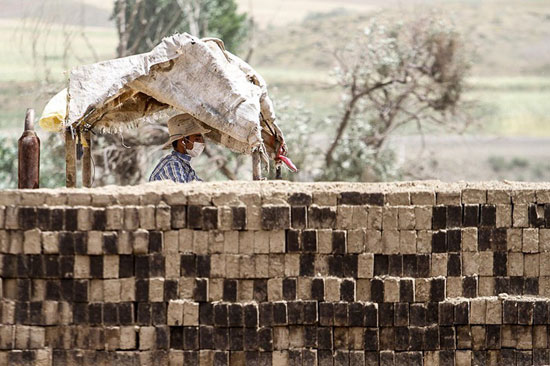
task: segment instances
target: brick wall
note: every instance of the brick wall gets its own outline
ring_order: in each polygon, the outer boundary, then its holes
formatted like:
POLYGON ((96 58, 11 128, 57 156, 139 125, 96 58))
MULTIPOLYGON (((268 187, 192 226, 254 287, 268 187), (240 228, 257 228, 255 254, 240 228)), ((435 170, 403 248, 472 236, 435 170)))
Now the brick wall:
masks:
POLYGON ((0 365, 274 365, 362 366, 367 365, 549 365, 550 279, 550 187, 537 185, 483 184, 476 185, 431 183, 370 185, 350 184, 297 184, 268 182, 189 185, 155 184, 131 188, 111 187, 89 190, 0 191, 0 365))

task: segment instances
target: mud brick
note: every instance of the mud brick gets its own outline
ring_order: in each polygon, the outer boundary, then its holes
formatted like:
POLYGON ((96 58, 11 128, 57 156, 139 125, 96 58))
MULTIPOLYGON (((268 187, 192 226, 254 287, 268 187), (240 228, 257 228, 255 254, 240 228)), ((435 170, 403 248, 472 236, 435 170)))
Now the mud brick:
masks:
POLYGON ((438 323, 439 318, 438 314, 439 310, 439 307, 437 302, 429 302, 425 304, 426 306, 426 324, 429 325, 437 325, 438 323))
POLYGON ((330 327, 318 327, 317 329, 317 333, 315 337, 318 348, 322 350, 327 349, 329 350, 332 349, 332 328, 330 327))
MULTIPOLYGON (((38 301, 34 302, 31 302, 29 306, 29 311, 30 323, 34 325, 41 325, 43 324, 42 309, 43 309, 42 302, 38 301)), ((86 318, 85 322, 88 322, 88 319, 86 318)), ((74 314, 74 309, 73 312, 74 314)))
POLYGON ((291 209, 291 227, 295 229, 302 229, 306 228, 307 224, 307 207, 303 206, 292 206, 291 209))
POLYGON ((381 193, 362 193, 362 200, 363 204, 364 204, 372 206, 383 206, 384 204, 384 195, 381 193))
POLYGON ((139 302, 137 308, 137 323, 140 325, 148 325, 152 324, 151 309, 151 303, 139 302))
POLYGON ((459 254, 450 254, 448 255, 447 264, 447 275, 449 276, 460 277, 462 274, 462 270, 461 255, 459 254))
POLYGON ((529 278, 524 278, 524 282, 523 293, 525 295, 538 295, 539 293, 539 278, 537 277, 527 277, 529 278))
POLYGON ((253 297, 256 302, 260 302, 267 301, 267 280, 254 280, 253 285, 253 297))
POLYGON ((151 253, 162 253, 163 249, 163 236, 162 232, 158 231, 149 231, 148 240, 148 252, 151 253))
POLYGON ((314 253, 317 252, 317 242, 318 244, 317 235, 317 231, 315 230, 305 230, 301 232, 301 237, 302 247, 303 251, 308 252, 314 253))
POLYGON ((347 254, 343 256, 343 273, 344 277, 348 277, 357 278, 358 276, 358 255, 356 254, 347 254))
MULTIPOLYGON (((14 278, 18 277, 17 270, 17 256, 8 254, 2 256, 2 266, 0 269, 3 278, 14 278)), ((46 273, 46 276, 50 277, 55 277, 59 276, 59 273, 57 260, 57 256, 49 255, 44 255, 44 261, 46 265, 48 263, 47 259, 48 259, 55 263, 56 267, 56 271, 51 274, 46 273)))
POLYGON ((395 350, 401 351, 408 350, 409 348, 409 328, 407 327, 396 327, 395 330, 395 350))
POLYGON ((69 279, 64 279, 60 281, 60 290, 61 300, 72 302, 74 301, 74 284, 73 280, 69 279))
POLYGON ((259 313, 259 325, 262 326, 270 326, 272 325, 274 320, 273 319, 274 316, 273 311, 273 303, 262 303, 260 304, 259 313))
POLYGON ((518 324, 528 325, 532 325, 533 324, 534 302, 530 301, 520 301, 516 304, 518 304, 518 324))
POLYGON ((235 280, 231 280, 225 279, 223 282, 223 299, 224 301, 235 302, 237 298, 237 281, 235 280))
POLYGON ((548 324, 549 322, 549 315, 550 317, 549 306, 548 308, 549 303, 545 301, 536 301, 534 305, 533 316, 533 324, 535 325, 539 325, 548 324))
POLYGON ((422 278, 426 278, 430 276, 430 255, 426 254, 418 254, 420 255, 416 255, 417 267, 417 274, 416 272, 417 277, 422 278))
POLYGON ((495 252, 493 256, 493 275, 496 276, 506 276, 507 274, 507 253, 503 252, 495 252))
MULTIPOLYGON (((51 209, 47 208, 37 208, 36 211, 36 227, 41 230, 50 230, 51 225, 51 221, 50 217, 51 209)), ((77 229, 72 230, 73 231, 77 229)))
POLYGON ((119 320, 119 323, 123 325, 130 325, 134 324, 135 319, 134 318, 134 310, 133 303, 129 302, 125 302, 117 304, 119 320))
POLYGON ((296 300, 296 279, 294 278, 284 278, 282 282, 283 299, 287 300, 296 300))
POLYGON ((507 250, 507 229, 505 228, 495 228, 497 229, 492 229, 492 243, 491 241, 492 249, 493 251, 506 252, 507 250))
POLYGON ((133 277, 134 273, 134 256, 132 255, 120 255, 119 258, 119 275, 118 273, 119 278, 126 278, 133 277))
POLYGON ((210 255, 197 255, 196 258, 197 272, 197 276, 200 277, 210 277, 211 269, 210 255))
POLYGON ((317 302, 315 301, 306 301, 304 302, 303 303, 303 323, 306 324, 316 324, 318 320, 317 307, 317 302))
POLYGON ((413 303, 415 304, 410 304, 410 309, 409 307, 410 315, 410 324, 414 326, 425 326, 426 324, 426 312, 427 308, 425 304, 423 303, 413 303))
POLYGON ((500 350, 499 365, 517 365, 516 360, 516 353, 517 351, 513 349, 502 349, 500 350))
POLYGON ((533 365, 537 366, 541 366, 549 364, 550 360, 549 358, 550 354, 550 350, 546 349, 534 349, 533 352, 533 365))
POLYGON ((272 328, 267 327, 263 327, 258 330, 258 346, 259 350, 264 351, 272 351, 273 349, 273 335, 272 328))
MULTIPOLYGON (((165 258, 163 254, 155 254, 148 256, 149 258, 149 276, 152 277, 164 277, 165 273, 165 258)), ((136 277, 140 277, 137 274, 137 270, 136 273, 136 277)), ((138 256, 137 255, 136 260, 138 256)))
POLYGON ((430 295, 430 300, 436 302, 443 301, 445 298, 445 279, 443 278, 435 278, 431 280, 430 295))
POLYGON ((218 303, 214 305, 214 325, 219 327, 223 326, 224 327, 228 326, 228 304, 218 303))
POLYGON ((463 278, 462 288, 462 292, 463 296, 469 298, 473 298, 477 297, 477 294, 478 280, 477 276, 467 276, 463 278))
POLYGON ((83 232, 77 232, 73 233, 74 246, 74 250, 75 254, 80 255, 86 255, 87 253, 87 235, 83 232))
POLYGON ((389 350, 394 349, 395 345, 395 328, 391 327, 384 327, 379 329, 379 344, 380 350, 389 350))
POLYGON ((493 227, 496 226, 496 205, 481 205, 481 215, 480 220, 481 226, 493 227))
POLYGON ((431 326, 425 328, 424 340, 423 345, 423 350, 435 350, 439 349, 440 341, 439 327, 437 326, 431 326))
POLYGON ((188 206, 182 205, 172 205, 171 208, 171 227, 174 229, 178 229, 185 228, 186 221, 187 207, 188 206))
POLYGON ((528 211, 528 215, 529 225, 532 227, 544 227, 545 223, 545 205, 530 204, 529 207, 528 211))
POLYGON ((213 336, 214 332, 214 328, 210 326, 200 326, 199 331, 199 344, 201 349, 213 349, 214 347, 213 336))
POLYGON ((117 234, 115 233, 103 233, 102 240, 102 249, 104 254, 117 254, 117 234))
POLYGON ((472 338, 471 327, 469 326, 459 326, 457 327, 456 328, 456 339, 457 349, 471 349, 472 347, 472 338))
POLYGON ((437 231, 439 232, 435 232, 432 236, 432 252, 435 253, 443 253, 447 252, 447 236, 445 231, 437 231))
POLYGON ((183 327, 179 326, 170 326, 169 329, 169 344, 171 349, 183 350, 183 327))
POLYGON ((288 311, 288 324, 297 325, 303 325, 304 321, 304 303, 300 301, 293 301, 287 303, 288 311))
POLYGON ((417 277, 418 269, 418 265, 417 256, 413 254, 407 254, 403 256, 403 276, 413 277, 417 277))
POLYGON ((392 303, 381 303, 377 305, 379 310, 378 313, 378 318, 379 326, 393 326, 394 316, 394 304, 392 303))
POLYGON ((145 279, 136 279, 135 286, 135 300, 145 302, 149 300, 149 280, 145 279))
POLYGON ((292 206, 307 206, 311 205, 312 201, 312 197, 311 194, 299 192, 299 193, 292 193, 288 199, 288 203, 292 206))
POLYGON ((341 255, 330 255, 332 256, 328 256, 328 264, 329 274, 330 276, 339 277, 344 277, 344 267, 343 256, 341 255))
POLYGON ((462 214, 462 206, 456 205, 451 205, 446 207, 446 227, 448 228, 452 228, 461 227, 463 215, 462 214))
POLYGON ((403 273, 403 256, 401 255, 389 255, 388 258, 388 274, 391 276, 401 276, 403 273))
POLYGON ((301 231, 299 230, 292 230, 292 229, 286 231, 286 252, 299 252, 301 249, 301 231))
POLYGON ((75 303, 73 306, 73 322, 76 324, 84 324, 88 323, 88 305, 84 303, 75 303))
POLYGON ((464 205, 463 220, 463 226, 466 227, 475 227, 479 226, 480 220, 480 205, 464 205))
POLYGON ((495 277, 495 295, 497 295, 503 293, 509 293, 510 291, 510 278, 506 277, 495 277))
POLYGON ((246 226, 246 207, 242 206, 232 206, 231 209, 233 219, 232 222, 232 229, 235 230, 244 230, 246 226))
POLYGON ((214 323, 214 305, 211 303, 207 302, 205 303, 200 303, 199 306, 199 323, 202 325, 213 325, 214 323))
MULTIPOLYGON (((150 269, 149 256, 139 255, 138 255, 134 257, 135 270, 134 268, 135 277, 139 278, 146 278, 150 277, 150 269)), ((90 262, 91 264, 92 255, 90 258, 90 262)))
POLYGON ((459 325, 468 324, 469 322, 469 302, 462 302, 454 304, 454 323, 455 325, 459 325))
POLYGON ((484 228, 480 228, 478 231, 478 250, 481 251, 486 251, 490 250, 493 246, 492 241, 493 243, 493 231, 492 229, 484 228))
POLYGON ((308 216, 308 226, 315 228, 334 228, 336 221, 336 209, 332 207, 327 207, 312 205, 309 209, 307 216, 308 216))
POLYGON ((485 347, 488 349, 500 349, 501 347, 501 326, 499 325, 487 325, 486 330, 486 342, 485 347))
POLYGON ((203 227, 203 207, 205 206, 197 205, 191 205, 187 206, 187 222, 188 228, 193 229, 202 229, 203 227))
POLYGON ((332 233, 332 253, 341 254, 342 254, 346 253, 347 249, 346 231, 336 230, 335 229, 332 233))
POLYGON ((477 350, 476 351, 472 351, 472 364, 478 366, 487 366, 489 361, 488 351, 481 350, 483 351, 477 350))
POLYGON ((453 325, 454 323, 454 307, 453 303, 445 302, 440 302, 439 305, 439 324, 442 325, 453 325))
POLYGON ((412 280, 408 279, 401 279, 400 282, 400 294, 399 294, 401 303, 402 302, 413 302, 414 300, 414 284, 412 280))
POLYGON ((229 304, 228 307, 228 325, 231 327, 241 327, 244 325, 243 312, 243 306, 240 304, 229 304))
POLYGON ((59 253, 65 255, 74 255, 75 253, 75 244, 74 240, 73 233, 69 232, 61 232, 58 237, 59 243, 59 253))
POLYGON ((60 256, 59 258, 60 272, 60 277, 63 278, 73 278, 74 276, 74 256, 60 256))
POLYGON ((218 227, 218 207, 207 206, 202 208, 202 226, 201 228, 205 230, 216 230, 218 227))
POLYGON ((152 319, 152 323, 155 325, 162 325, 167 323, 167 304, 164 302, 152 302, 151 305, 152 319))
POLYGON ((287 318, 287 308, 286 303, 282 302, 277 302, 273 303, 273 324, 276 325, 285 325, 288 323, 287 318))
POLYGON ((381 303, 384 301, 384 284, 383 280, 376 278, 375 278, 371 280, 371 297, 372 301, 376 302, 381 303))
POLYGON ((310 277, 314 276, 315 260, 315 255, 311 254, 303 254, 301 255, 300 256, 300 276, 306 276, 310 277))
POLYGON ((97 325, 102 324, 103 316, 103 304, 101 303, 89 303, 87 312, 88 312, 89 321, 91 325, 97 325))
POLYGON ((183 327, 183 349, 186 350, 199 350, 199 331, 198 327, 183 327))
POLYGON ((334 325, 337 326, 341 326, 343 327, 348 326, 349 320, 349 304, 347 303, 340 302, 338 303, 334 303, 334 325))
POLYGON ((516 356, 516 362, 517 366, 533 366, 532 351, 517 351, 516 356))
MULTIPOLYGON (((59 256, 55 255, 44 255, 44 259, 46 276, 50 278, 58 278, 60 275, 59 256)), ((12 259, 14 264, 16 263, 14 256, 4 256, 4 264, 8 259, 12 259)), ((10 272, 14 271, 11 277, 15 277, 16 273, 14 265, 13 270, 8 266, 10 272)), ((102 268, 101 273, 102 275, 102 268)))
POLYGON ((395 303, 394 306, 394 322, 393 322, 395 326, 408 326, 409 324, 409 304, 407 303, 395 303))
MULTIPOLYGON (((106 217, 106 213, 104 209, 94 209, 92 212, 92 230, 104 231, 106 228, 106 224, 107 220, 106 217)), ((52 219, 54 215, 54 212, 52 212, 52 219)))
POLYGON ((18 212, 18 220, 19 228, 23 230, 27 230, 35 228, 37 225, 37 213, 36 208, 32 207, 19 207, 18 212))
POLYGON ((457 253, 461 251, 462 235, 462 231, 460 230, 448 230, 447 233, 447 246, 448 252, 452 252, 457 253))
MULTIPOLYGON (((207 301, 208 295, 208 279, 195 279, 195 287, 193 291, 193 300, 199 302, 203 302, 207 301)), ((177 299, 177 282, 171 281, 167 283, 174 283, 171 289, 172 289, 172 293, 170 295, 172 299, 177 299)), ((166 288, 167 282, 165 280, 165 300, 170 300, 166 298, 168 294, 166 292, 166 288)))
POLYGON ((503 303, 503 324, 518 324, 518 302, 513 300, 504 300, 503 303))
POLYGON ((56 280, 50 280, 46 282, 46 286, 45 299, 48 300, 58 301, 61 299, 60 288, 60 281, 56 280))
POLYGON ((311 283, 311 297, 313 300, 322 301, 324 300, 324 279, 322 278, 314 278, 311 283))
POLYGON ((374 257, 374 276, 378 276, 387 275, 389 274, 389 255, 375 254, 374 257))
POLYGON ((455 328, 451 326, 444 326, 439 328, 439 345, 441 349, 455 349, 455 338, 456 340, 455 332, 455 328))
POLYGON ((103 305, 103 323, 106 325, 114 325, 118 323, 118 309, 116 304, 114 303, 106 303, 104 304, 103 305))
POLYGON ((24 278, 28 277, 29 273, 29 256, 19 254, 21 255, 16 255, 16 276, 19 278, 24 278))
POLYGON ((325 302, 321 302, 323 303, 319 303, 319 321, 320 325, 325 326, 330 326, 334 324, 334 305, 333 303, 325 302))
POLYGON ((215 329, 214 327, 213 338, 213 343, 214 349, 221 350, 227 350, 229 345, 229 328, 220 328, 216 327, 215 329))
POLYGON ((433 208, 432 223, 432 229, 435 230, 445 229, 447 226, 447 207, 445 206, 434 206, 433 208))
MULTIPOLYGON (((185 277, 195 277, 196 275, 196 259, 194 254, 183 254, 182 253, 180 262, 181 266, 181 275, 185 277)), ((138 256, 136 256, 137 260, 138 256)))
POLYGON ((265 230, 273 230, 288 229, 290 226, 290 210, 289 206, 262 206, 261 214, 262 222, 262 228, 265 230))
POLYGON ((509 293, 512 295, 521 295, 523 292, 524 282, 523 278, 518 276, 513 276, 515 277, 510 277, 510 282, 509 293))

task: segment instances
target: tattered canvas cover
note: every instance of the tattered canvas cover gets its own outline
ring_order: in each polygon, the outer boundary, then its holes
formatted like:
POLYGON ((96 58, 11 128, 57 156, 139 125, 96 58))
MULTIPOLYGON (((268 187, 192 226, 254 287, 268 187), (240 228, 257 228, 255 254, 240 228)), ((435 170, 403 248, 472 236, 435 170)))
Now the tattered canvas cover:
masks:
POLYGON ((87 125, 104 132, 117 132, 136 125, 143 121, 154 122, 178 113, 189 113, 213 130, 206 137, 237 152, 248 153, 262 144, 262 138, 274 136, 268 147, 275 141, 282 141, 282 134, 276 125, 273 107, 267 93, 265 81, 245 62, 223 49, 221 41, 213 39, 200 40, 188 34, 177 34, 165 39, 149 53, 142 54, 75 68, 71 71, 68 90, 68 113, 65 126, 87 125))

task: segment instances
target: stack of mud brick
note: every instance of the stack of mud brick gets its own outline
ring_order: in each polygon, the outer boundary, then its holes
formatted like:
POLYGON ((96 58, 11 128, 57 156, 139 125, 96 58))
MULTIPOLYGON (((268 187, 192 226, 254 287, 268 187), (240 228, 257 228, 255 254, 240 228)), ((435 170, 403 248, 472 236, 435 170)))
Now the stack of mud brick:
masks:
POLYGON ((487 188, 451 190, 431 189, 363 193, 343 185, 338 192, 319 189, 314 185, 283 186, 280 190, 241 193, 229 184, 223 194, 206 188, 199 193, 188 192, 104 193, 100 191, 0 191, 0 365, 72 366, 77 365, 248 365, 252 366, 479 365, 550 365, 550 191, 521 189, 501 190, 487 188))

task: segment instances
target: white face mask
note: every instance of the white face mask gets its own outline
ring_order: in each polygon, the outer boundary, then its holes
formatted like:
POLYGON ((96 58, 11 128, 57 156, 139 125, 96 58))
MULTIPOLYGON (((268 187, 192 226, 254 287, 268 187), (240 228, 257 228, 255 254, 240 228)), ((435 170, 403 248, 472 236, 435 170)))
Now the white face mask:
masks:
POLYGON ((193 149, 190 150, 186 150, 186 153, 190 156, 194 158, 199 156, 203 151, 205 147, 205 145, 204 143, 194 142, 193 145, 193 149))

